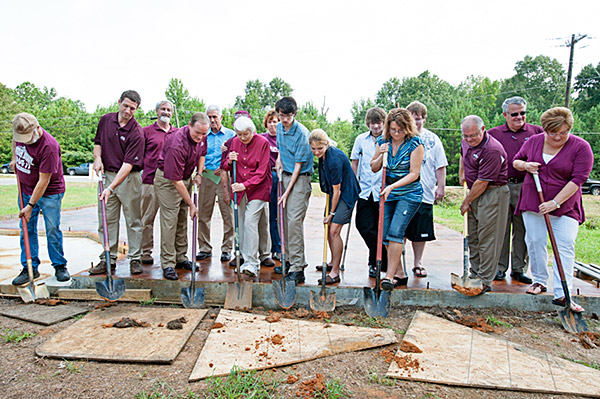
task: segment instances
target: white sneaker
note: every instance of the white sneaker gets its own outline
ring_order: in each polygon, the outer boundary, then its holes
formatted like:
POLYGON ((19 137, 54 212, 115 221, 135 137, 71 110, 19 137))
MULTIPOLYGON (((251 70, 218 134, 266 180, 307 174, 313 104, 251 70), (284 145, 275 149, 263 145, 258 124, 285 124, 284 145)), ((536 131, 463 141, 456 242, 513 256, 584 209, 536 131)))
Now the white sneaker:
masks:
POLYGON ((251 277, 256 277, 257 273, 257 266, 246 264, 244 264, 241 268, 242 273, 243 273, 251 277))

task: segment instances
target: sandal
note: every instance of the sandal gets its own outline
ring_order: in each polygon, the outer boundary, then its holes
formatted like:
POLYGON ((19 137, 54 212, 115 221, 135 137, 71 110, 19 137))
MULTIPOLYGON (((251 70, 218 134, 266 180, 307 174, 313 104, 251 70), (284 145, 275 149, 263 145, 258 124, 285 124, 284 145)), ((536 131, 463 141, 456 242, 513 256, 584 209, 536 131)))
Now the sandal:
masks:
MULTIPOLYGON (((329 275, 327 275, 325 279, 325 284, 328 285, 339 283, 341 281, 339 275, 333 278, 329 275)), ((318 279, 318 284, 321 285, 322 283, 322 279, 318 279)))
MULTIPOLYGON (((318 271, 322 272, 323 267, 322 264, 318 264, 320 265, 315 266, 315 269, 318 271)), ((328 272, 332 270, 332 266, 328 264, 327 263, 326 271, 328 272)))
POLYGON ((385 291, 392 291, 394 288, 394 282, 388 278, 385 278, 381 280, 381 289, 383 289, 385 291))
POLYGON ((544 292, 547 292, 547 287, 539 283, 535 283, 529 287, 526 292, 527 294, 536 295, 540 294, 544 292))
MULTIPOLYGON (((572 301, 571 300, 570 309, 570 310, 576 313, 580 313, 585 311, 585 309, 581 306, 572 301)), ((567 306, 566 305, 566 300, 565 296, 560 298, 556 298, 552 299, 552 304, 563 307, 567 306)))
POLYGON ((416 277, 427 277, 427 272, 425 268, 421 266, 417 266, 412 269, 413 272, 416 277))
POLYGON ((403 278, 396 276, 393 279, 394 283, 394 287, 405 286, 407 286, 408 278, 408 276, 403 277, 403 278))

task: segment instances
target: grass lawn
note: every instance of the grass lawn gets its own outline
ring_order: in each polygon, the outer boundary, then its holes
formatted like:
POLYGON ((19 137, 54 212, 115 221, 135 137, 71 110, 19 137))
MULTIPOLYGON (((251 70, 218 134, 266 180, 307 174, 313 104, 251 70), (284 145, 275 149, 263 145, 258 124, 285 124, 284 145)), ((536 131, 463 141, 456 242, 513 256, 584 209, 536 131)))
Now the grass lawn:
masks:
MULTIPOLYGON (((600 245, 597 244, 600 240, 600 197, 589 195, 583 195, 583 204, 586 215, 586 222, 579 227, 579 232, 576 241, 576 259, 583 263, 589 263, 600 264, 600 245)), ((463 188, 451 187, 446 190, 446 196, 443 202, 434 206, 434 217, 435 221, 452 229, 461 232, 463 231, 463 218, 460 214, 459 210, 463 195, 463 188)), ((549 244, 549 252, 552 252, 549 244)))

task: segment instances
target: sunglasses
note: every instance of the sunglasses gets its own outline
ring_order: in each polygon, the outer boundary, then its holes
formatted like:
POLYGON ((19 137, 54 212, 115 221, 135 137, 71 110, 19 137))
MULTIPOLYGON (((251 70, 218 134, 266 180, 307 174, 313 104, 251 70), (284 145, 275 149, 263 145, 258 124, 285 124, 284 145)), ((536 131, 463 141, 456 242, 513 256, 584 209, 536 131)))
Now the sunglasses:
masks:
POLYGON ((523 111, 519 112, 514 112, 509 114, 510 116, 514 118, 515 117, 520 116, 518 115, 523 116, 527 115, 526 114, 526 111, 523 111))

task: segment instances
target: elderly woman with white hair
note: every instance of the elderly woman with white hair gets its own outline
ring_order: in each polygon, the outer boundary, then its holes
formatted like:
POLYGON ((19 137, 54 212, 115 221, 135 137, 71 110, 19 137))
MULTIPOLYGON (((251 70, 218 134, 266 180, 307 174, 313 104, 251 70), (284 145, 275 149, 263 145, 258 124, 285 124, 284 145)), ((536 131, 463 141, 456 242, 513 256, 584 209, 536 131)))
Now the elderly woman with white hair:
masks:
POLYGON ((231 143, 227 164, 223 165, 226 170, 231 170, 236 182, 231 184, 232 199, 237 192, 237 201, 239 212, 239 237, 241 250, 244 261, 242 272, 253 278, 258 274, 260 262, 259 247, 259 242, 270 242, 268 224, 259 224, 261 216, 268 211, 272 182, 271 169, 268 162, 270 151, 269 144, 267 140, 257 135, 255 125, 249 117, 239 117, 234 124, 234 129, 237 135, 231 143), (233 161, 236 161, 236 167, 233 171, 233 161))

